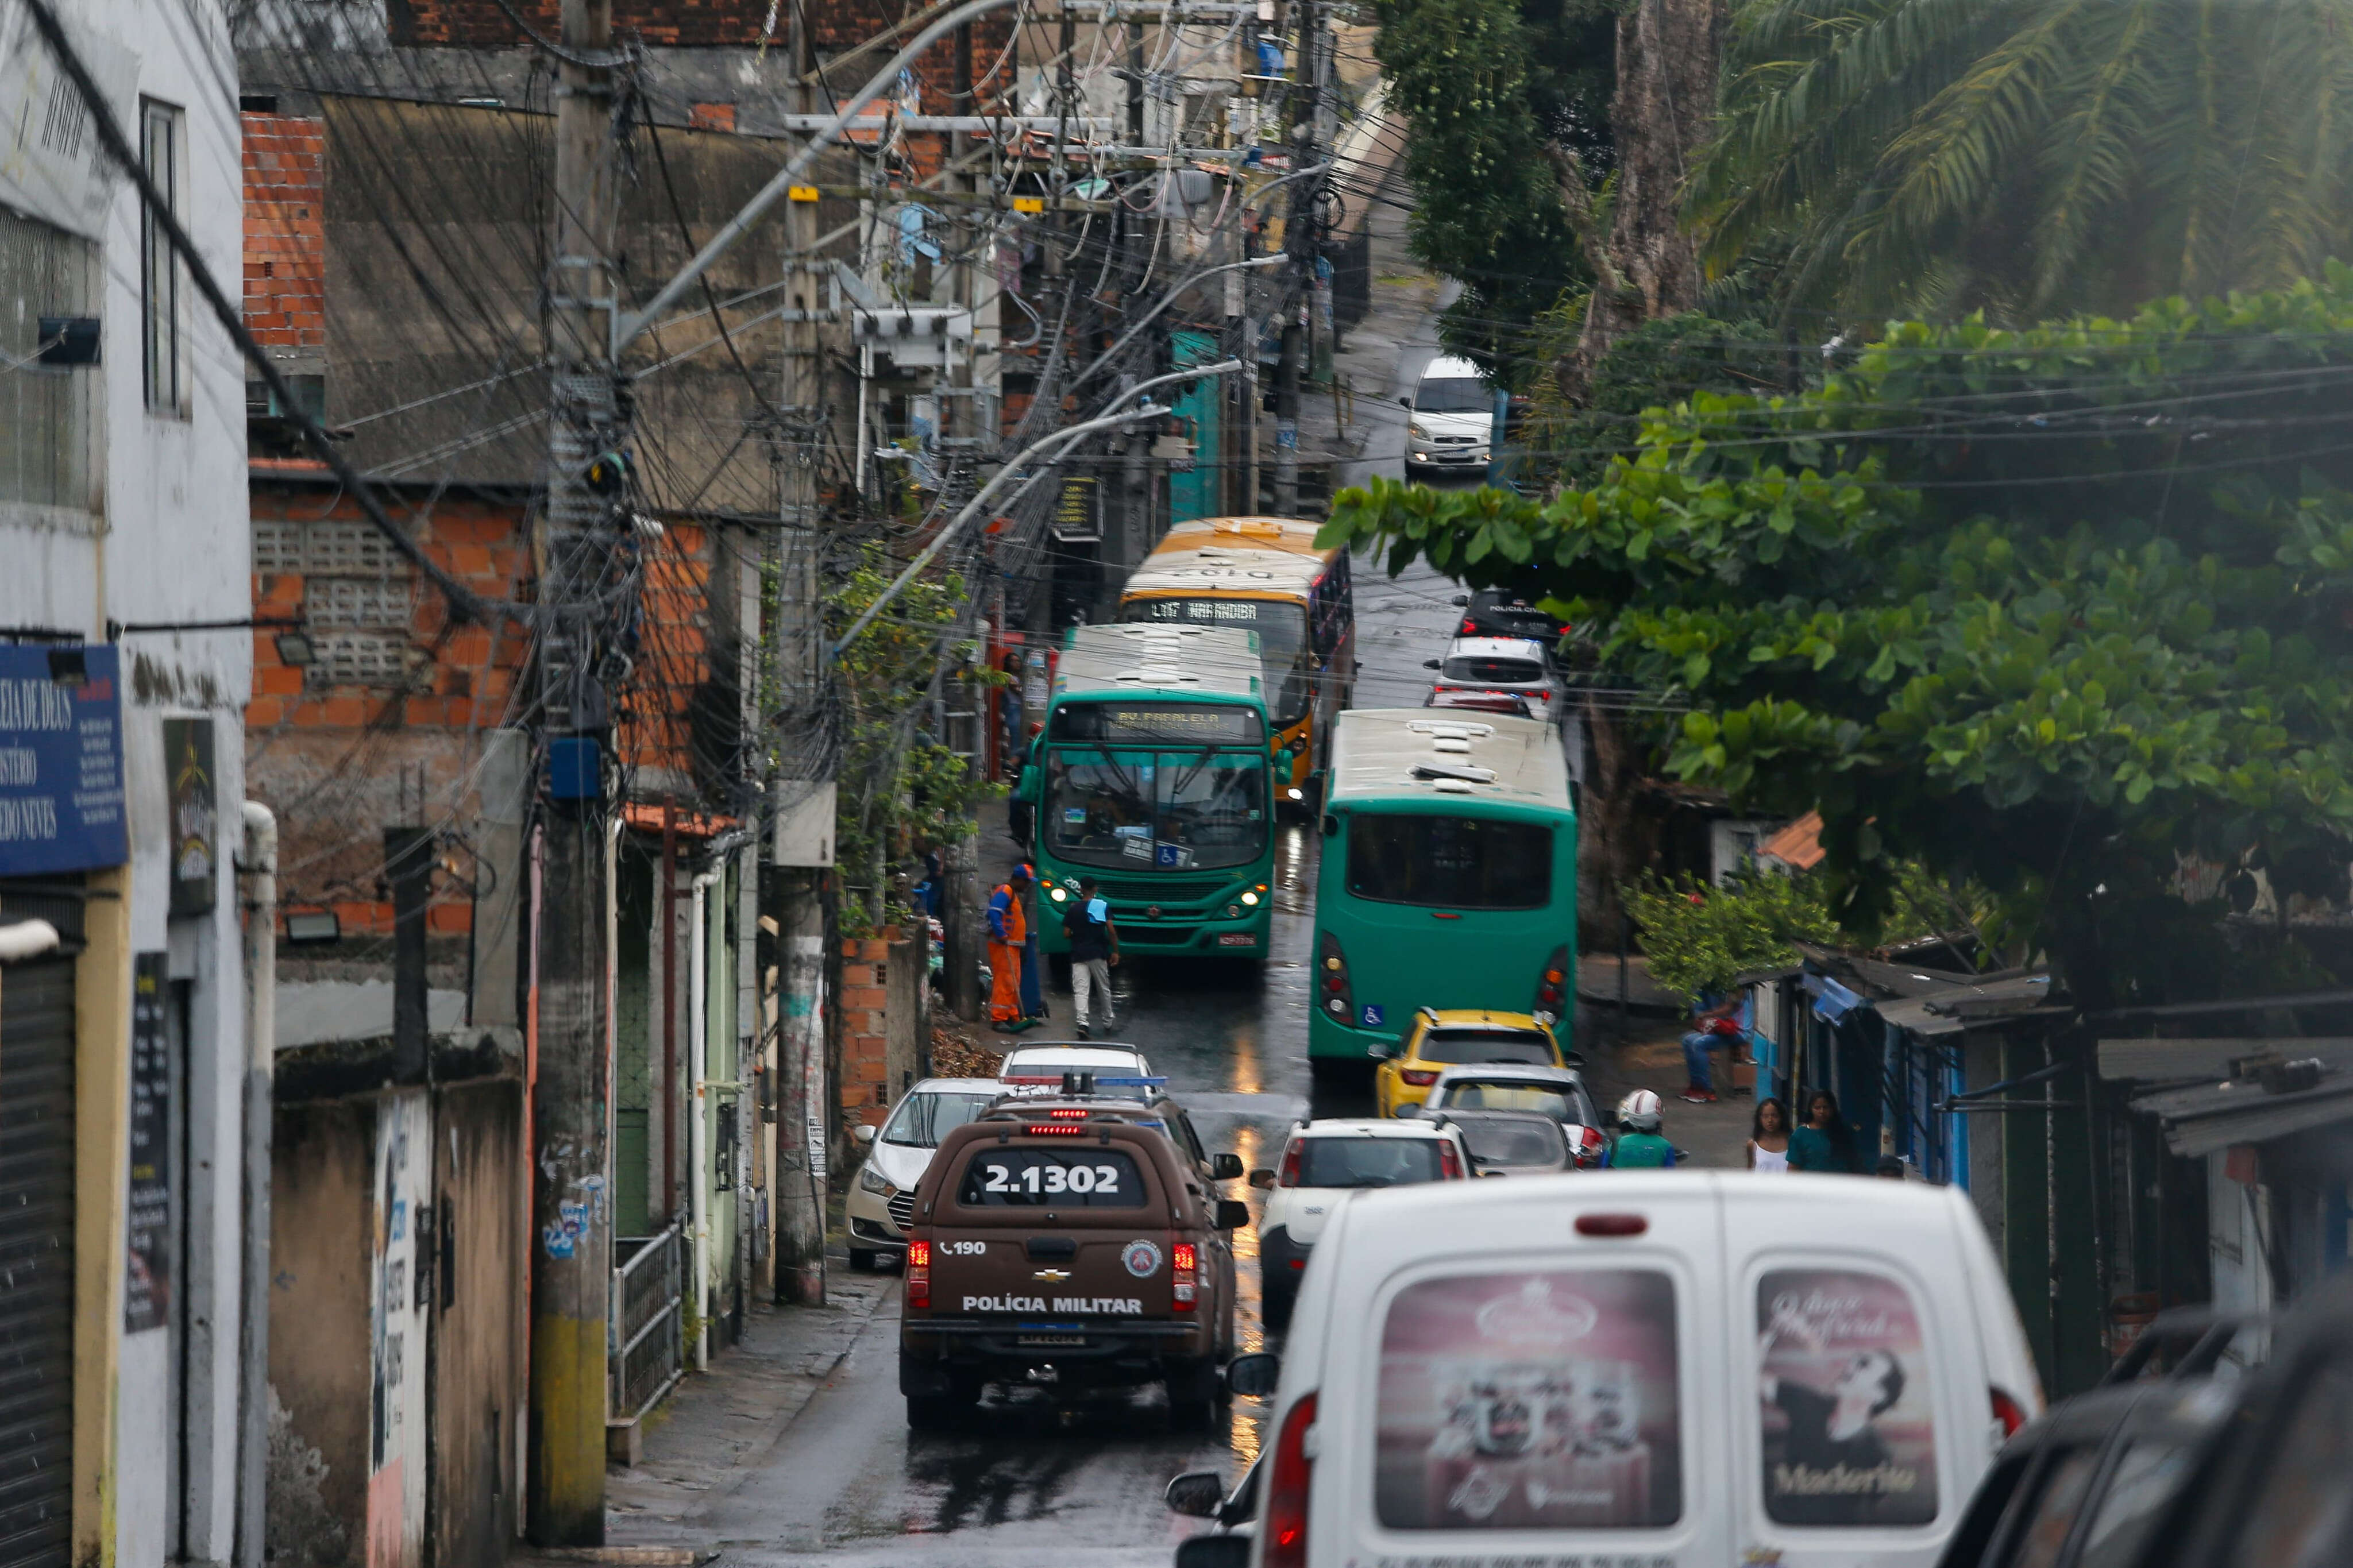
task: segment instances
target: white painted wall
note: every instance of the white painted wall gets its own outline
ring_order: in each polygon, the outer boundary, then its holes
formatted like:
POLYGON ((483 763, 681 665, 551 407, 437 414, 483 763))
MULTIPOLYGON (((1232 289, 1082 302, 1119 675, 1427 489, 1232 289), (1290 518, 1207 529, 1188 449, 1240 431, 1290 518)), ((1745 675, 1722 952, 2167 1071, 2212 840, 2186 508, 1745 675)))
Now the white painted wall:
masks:
MULTIPOLYGON (((126 637, 121 647, 133 949, 172 952, 172 975, 194 982, 185 1099, 188 1120, 187 1244, 175 1289, 186 1296, 189 1362, 175 1391, 165 1329, 124 1337, 117 1391, 116 1547, 121 1568, 161 1568, 175 1518, 186 1519, 185 1557, 219 1562, 232 1555, 239 1269, 243 1011, 233 867, 244 781, 242 712, 250 687, 250 633, 229 631, 126 637), (168 915, 170 823, 161 724, 168 717, 208 717, 214 724, 216 905, 210 914, 174 921, 168 915), (180 1436, 164 1416, 184 1393, 189 1414, 185 1503, 167 1488, 167 1457, 180 1436)), ((140 202, 128 181, 115 183, 102 237, 102 364, 69 374, 100 379, 91 490, 85 508, 0 506, 0 626, 47 625, 103 641, 108 623, 236 619, 250 614, 243 372, 231 339, 185 286, 180 326, 186 383, 185 418, 159 416, 146 409, 142 379, 140 202)), ((136 145, 140 99, 155 99, 184 110, 182 217, 209 268, 234 300, 242 294, 242 158, 236 69, 223 0, 74 0, 59 8, 86 35, 136 61, 120 79, 130 96, 111 107, 136 145)))

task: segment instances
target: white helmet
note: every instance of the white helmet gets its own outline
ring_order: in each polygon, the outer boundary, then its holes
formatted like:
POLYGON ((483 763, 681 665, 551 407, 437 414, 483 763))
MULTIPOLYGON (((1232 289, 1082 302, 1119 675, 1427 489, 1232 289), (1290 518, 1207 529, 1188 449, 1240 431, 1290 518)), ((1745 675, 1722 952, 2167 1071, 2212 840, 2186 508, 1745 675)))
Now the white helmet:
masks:
POLYGON ((1656 1133, 1662 1125, 1662 1104, 1658 1095, 1650 1089, 1637 1089, 1625 1096, 1617 1108, 1617 1120, 1620 1128, 1628 1131, 1656 1133))

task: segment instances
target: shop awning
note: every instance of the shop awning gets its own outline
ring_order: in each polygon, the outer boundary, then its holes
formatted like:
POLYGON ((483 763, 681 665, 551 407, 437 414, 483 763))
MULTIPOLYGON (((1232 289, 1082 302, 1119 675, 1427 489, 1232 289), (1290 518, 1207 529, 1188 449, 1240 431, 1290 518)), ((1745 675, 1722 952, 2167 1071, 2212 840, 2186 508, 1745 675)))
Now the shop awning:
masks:
POLYGON ((1967 1027, 2044 1010, 2050 1003, 2051 977, 2046 972, 2001 979, 1940 986, 1929 994, 1876 1005, 1881 1017, 1900 1029, 1927 1037, 1957 1034, 1967 1027))
POLYGON ((2295 1092, 2269 1093, 2258 1080, 2240 1079, 2161 1090, 2134 1098, 2132 1109, 2158 1117, 2173 1153, 2197 1159, 2242 1143, 2261 1143, 2295 1133, 2353 1121, 2353 1072, 2340 1068, 2324 1072, 2316 1087, 2295 1092))

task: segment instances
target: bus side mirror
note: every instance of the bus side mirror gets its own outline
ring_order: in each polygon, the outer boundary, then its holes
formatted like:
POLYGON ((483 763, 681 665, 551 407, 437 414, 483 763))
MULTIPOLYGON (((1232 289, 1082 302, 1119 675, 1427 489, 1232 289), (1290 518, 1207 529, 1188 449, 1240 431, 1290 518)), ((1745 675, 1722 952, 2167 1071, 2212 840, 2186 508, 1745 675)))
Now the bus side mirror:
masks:
POLYGON ((1326 837, 1336 837, 1338 830, 1338 822, 1335 815, 1327 813, 1321 817, 1320 830, 1323 836, 1326 837))

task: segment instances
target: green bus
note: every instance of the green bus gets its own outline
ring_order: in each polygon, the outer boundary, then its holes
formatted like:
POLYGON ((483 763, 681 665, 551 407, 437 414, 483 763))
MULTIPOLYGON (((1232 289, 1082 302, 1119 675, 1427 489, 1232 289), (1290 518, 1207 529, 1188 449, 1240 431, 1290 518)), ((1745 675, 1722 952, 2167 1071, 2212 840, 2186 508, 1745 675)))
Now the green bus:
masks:
POLYGON ((1030 809, 1041 952, 1067 952, 1061 922, 1083 875, 1096 878, 1127 953, 1265 958, 1272 901, 1273 810, 1270 729, 1257 635, 1239 629, 1164 625, 1103 625, 1072 628, 1060 653, 1043 728, 1034 742, 1020 788, 1030 809))
POLYGON ((1547 722, 1502 716, 1451 715, 1440 710, 1362 710, 1342 711, 1335 727, 1321 830, 1309 1049, 1312 1063, 1378 1060, 1403 1039, 1417 1008, 1491 1008, 1566 1024, 1574 990, 1577 898, 1577 823, 1561 731, 1547 722))

